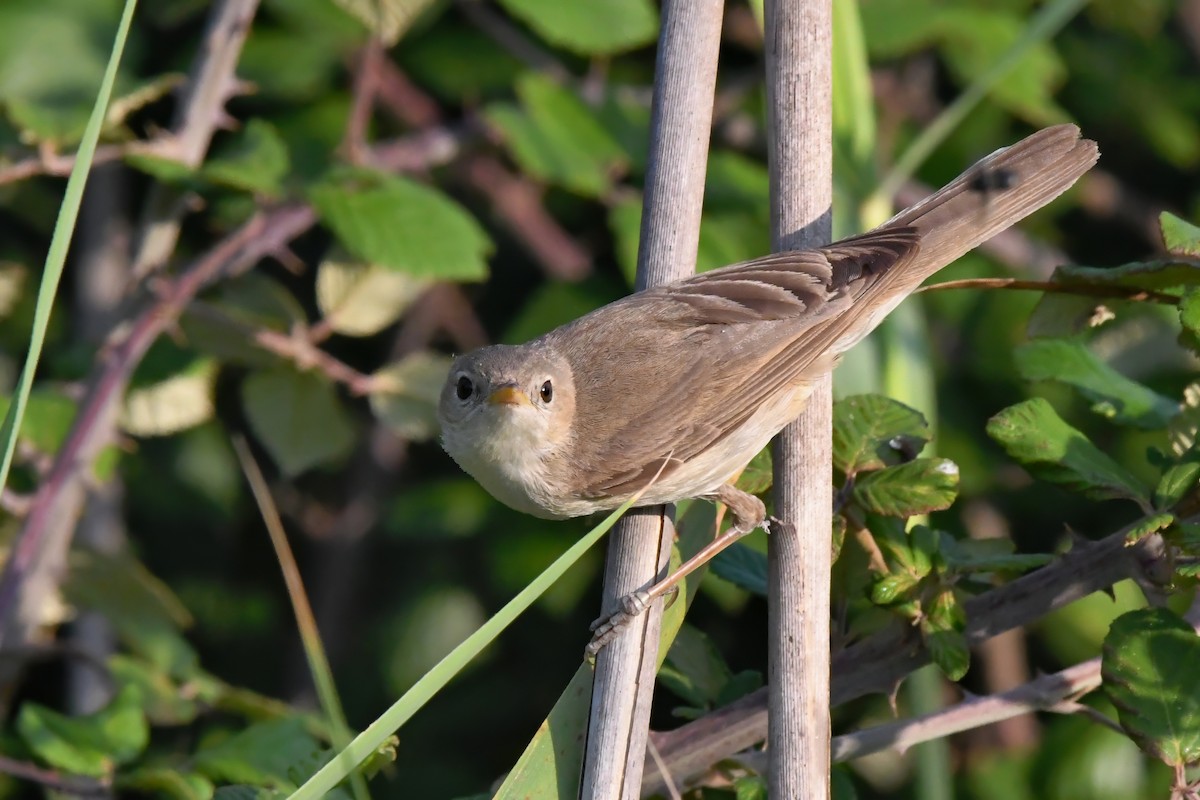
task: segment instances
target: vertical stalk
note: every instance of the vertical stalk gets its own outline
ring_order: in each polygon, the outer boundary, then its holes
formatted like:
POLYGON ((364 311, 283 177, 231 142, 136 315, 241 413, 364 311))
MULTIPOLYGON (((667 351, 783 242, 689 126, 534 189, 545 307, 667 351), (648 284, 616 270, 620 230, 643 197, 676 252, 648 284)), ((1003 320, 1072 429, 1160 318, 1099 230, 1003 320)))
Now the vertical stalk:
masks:
MULTIPOLYGON (((688 276, 695 268, 713 106, 723 0, 667 0, 663 4, 652 107, 651 138, 641 228, 637 280, 640 289, 688 276)), ((661 599, 640 615, 597 656, 581 793, 582 798, 629 799, 640 797, 662 611, 661 599)), ((602 610, 611 613, 620 597, 650 585, 665 574, 675 531, 668 509, 645 509, 625 517, 613 532, 609 545, 602 610)))
MULTIPOLYGON (((802 416, 784 430, 773 444, 775 515, 786 523, 769 537, 768 561, 769 665, 768 781, 770 797, 826 799, 829 795, 829 645, 832 488, 831 463, 832 397, 830 377, 818 380, 802 416)), ((767 78, 769 163, 771 183, 772 241, 775 251, 808 248, 829 243, 832 231, 832 0, 767 0, 765 7, 765 43, 767 78)))

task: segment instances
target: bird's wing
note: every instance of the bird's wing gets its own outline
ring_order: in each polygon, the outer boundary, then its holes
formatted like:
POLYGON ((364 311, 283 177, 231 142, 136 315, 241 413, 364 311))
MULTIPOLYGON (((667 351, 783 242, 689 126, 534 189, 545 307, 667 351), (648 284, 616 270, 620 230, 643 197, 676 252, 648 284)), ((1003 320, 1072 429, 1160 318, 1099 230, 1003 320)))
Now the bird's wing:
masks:
POLYGON ((589 326, 629 331, 618 352, 608 354, 614 368, 576 377, 576 418, 592 422, 572 448, 580 462, 577 473, 591 478, 578 492, 587 497, 622 496, 635 492, 661 472, 664 477, 738 428, 763 405, 796 388, 804 379, 804 371, 827 352, 858 292, 916 251, 916 233, 903 228, 871 233, 822 249, 778 254, 703 274, 676 284, 638 294, 607 308, 594 319, 584 318, 569 338, 578 348, 573 364, 596 355, 588 352, 589 326), (643 374, 627 365, 659 361, 666 346, 679 356, 663 374, 643 374), (621 398, 621 406, 606 413, 587 404, 596 397, 621 398))

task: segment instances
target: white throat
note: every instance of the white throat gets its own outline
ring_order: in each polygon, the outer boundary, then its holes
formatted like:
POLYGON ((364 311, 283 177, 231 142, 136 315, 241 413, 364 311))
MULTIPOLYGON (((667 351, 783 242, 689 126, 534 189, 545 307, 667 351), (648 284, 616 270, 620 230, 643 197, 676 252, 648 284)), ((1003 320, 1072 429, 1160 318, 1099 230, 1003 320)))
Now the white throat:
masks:
POLYGON ((550 510, 555 505, 547 484, 548 476, 545 461, 553 446, 547 435, 549 421, 544 412, 531 407, 483 406, 458 425, 448 426, 443 430, 442 443, 445 450, 459 465, 497 499, 518 511, 542 518, 559 518, 563 516, 550 510))

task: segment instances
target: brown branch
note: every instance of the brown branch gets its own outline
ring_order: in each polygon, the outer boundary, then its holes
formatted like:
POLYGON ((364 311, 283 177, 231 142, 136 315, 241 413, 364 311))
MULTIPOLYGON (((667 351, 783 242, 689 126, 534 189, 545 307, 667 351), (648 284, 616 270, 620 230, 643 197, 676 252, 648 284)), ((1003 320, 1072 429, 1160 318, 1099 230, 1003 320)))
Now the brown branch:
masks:
MULTIPOLYGON (((159 334, 176 320, 181 312, 202 288, 226 270, 257 261, 315 223, 315 214, 307 207, 295 206, 256 216, 191 265, 138 315, 121 340, 111 343, 96 364, 78 414, 48 474, 37 493, 0 578, 0 646, 11 646, 24 640, 25 624, 33 624, 34 614, 25 619, 16 617, 18 588, 27 594, 21 602, 29 601, 27 585, 37 568, 36 562, 53 544, 54 556, 64 556, 83 498, 83 480, 103 445, 111 438, 121 397, 132 371, 159 334), (47 545, 51 532, 58 535, 47 545)), ((57 584, 57 569, 39 579, 57 584)))
POLYGON ((1035 291, 1056 294, 1063 294, 1116 299, 1134 302, 1152 302, 1173 305, 1179 305, 1180 297, 1133 287, 1110 285, 1072 284, 1049 281, 1040 281, 1005 278, 974 278, 940 282, 921 287, 917 292, 927 292, 960 289, 985 289, 1035 291))
POLYGON ((343 155, 352 163, 361 163, 367 148, 367 130, 381 80, 382 64, 385 58, 385 52, 381 41, 372 35, 365 46, 361 49, 355 74, 351 107, 346 123, 340 148, 343 155))
POLYGON ((236 330, 257 346, 295 364, 302 371, 315 369, 333 381, 344 385, 355 395, 366 395, 372 390, 373 378, 358 371, 316 346, 304 327, 300 326, 288 333, 252 325, 227 314, 218 307, 201 301, 194 301, 187 307, 187 313, 236 330))
POLYGON ((0 754, 0 772, 37 784, 52 790, 69 794, 88 796, 105 796, 111 793, 112 787, 110 780, 95 780, 69 775, 64 775, 56 771, 43 768, 31 763, 19 761, 0 754))
MULTIPOLYGON (((1076 546, 1053 563, 967 601, 967 640, 971 646, 1007 630, 1031 623, 1052 611, 1131 576, 1145 581, 1163 561, 1163 540, 1156 533, 1129 547, 1125 538, 1142 519, 1099 541, 1076 546)), ((762 688, 721 709, 671 731, 652 734, 663 760, 675 781, 687 781, 707 771, 711 765, 764 739, 767 726, 767 690, 762 688)), ((929 654, 911 625, 899 621, 834 655, 832 665, 831 703, 834 707, 871 693, 888 693, 909 674, 929 662, 929 654)), ((659 775, 653 764, 647 764, 642 796, 662 790, 659 775)))
POLYGON ((503 16, 492 10, 489 5, 479 0, 462 0, 456 4, 465 18, 517 58, 528 66, 561 81, 567 81, 572 77, 558 60, 527 36, 503 16))
MULTIPOLYGON (((466 158, 463 174, 468 184, 489 200, 493 210, 550 276, 567 281, 580 281, 591 273, 591 256, 543 207, 544 188, 520 174, 512 172, 494 155, 479 153, 466 158)), ((411 124, 438 125, 441 121, 440 111, 429 97, 391 62, 380 64, 382 85, 388 88, 378 96, 381 104, 396 117, 411 124)), ((469 132, 457 133, 452 147, 440 127, 428 127, 424 134, 431 137, 430 147, 442 146, 457 155, 468 135, 479 136, 478 126, 469 132)), ((406 154, 390 151, 389 155, 397 161, 403 160, 406 154)))
MULTIPOLYGON (((0 168, 0 186, 42 175, 58 177, 67 177, 73 168, 77 157, 76 153, 60 154, 40 150, 37 154, 16 161, 0 168)), ((164 155, 169 154, 175 139, 174 134, 164 134, 156 139, 101 145, 96 148, 92 161, 93 168, 100 165, 120 160, 131 154, 164 155)))
POLYGON ((477 155, 466 160, 463 171, 469 184, 488 198, 494 210, 552 276, 561 280, 580 281, 592 272, 591 257, 544 208, 543 201, 544 190, 525 177, 508 169, 495 156, 477 155))

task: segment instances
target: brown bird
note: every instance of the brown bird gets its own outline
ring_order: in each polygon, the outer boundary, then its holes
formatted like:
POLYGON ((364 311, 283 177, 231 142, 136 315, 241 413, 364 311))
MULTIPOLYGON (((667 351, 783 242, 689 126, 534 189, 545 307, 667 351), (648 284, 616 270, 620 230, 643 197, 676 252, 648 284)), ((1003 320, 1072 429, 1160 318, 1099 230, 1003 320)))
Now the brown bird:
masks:
POLYGON ((572 517, 615 508, 643 489, 638 505, 656 505, 694 497, 718 498, 732 509, 736 530, 747 531, 765 522, 763 503, 731 486, 730 479, 801 411, 815 377, 832 370, 842 356, 931 274, 1060 195, 1097 161, 1098 149, 1071 124, 1044 129, 981 160, 949 185, 870 232, 820 248, 765 256, 630 295, 523 345, 486 347, 455 359, 438 405, 443 445, 456 462, 495 497, 515 509, 544 518, 572 517))

